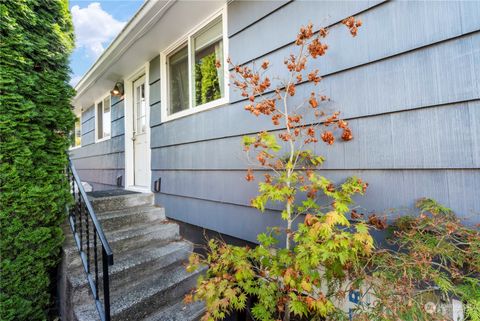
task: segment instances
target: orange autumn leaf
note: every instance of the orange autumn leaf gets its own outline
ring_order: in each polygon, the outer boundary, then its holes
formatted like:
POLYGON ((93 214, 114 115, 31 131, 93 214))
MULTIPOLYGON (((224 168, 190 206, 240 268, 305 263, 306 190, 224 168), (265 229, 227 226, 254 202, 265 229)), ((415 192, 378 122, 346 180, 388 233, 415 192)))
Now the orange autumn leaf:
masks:
POLYGON ((312 93, 310 99, 309 98, 309 103, 312 108, 317 108, 318 106, 318 102, 316 98, 315 99, 315 95, 316 94, 312 93))
POLYGON ((330 131, 325 131, 321 136, 322 140, 326 143, 330 145, 334 144, 335 138, 332 132, 330 131))
POLYGON ((249 169, 248 168, 247 173, 245 177, 246 180, 249 181, 249 182, 254 180, 255 178, 253 174, 253 170, 251 169, 249 169))
POLYGON ((343 131, 342 135, 341 136, 342 140, 347 141, 349 141, 353 139, 353 137, 352 132, 350 128, 345 128, 343 131))
POLYGON ((268 60, 264 60, 261 66, 262 69, 266 70, 269 66, 269 62, 268 60))

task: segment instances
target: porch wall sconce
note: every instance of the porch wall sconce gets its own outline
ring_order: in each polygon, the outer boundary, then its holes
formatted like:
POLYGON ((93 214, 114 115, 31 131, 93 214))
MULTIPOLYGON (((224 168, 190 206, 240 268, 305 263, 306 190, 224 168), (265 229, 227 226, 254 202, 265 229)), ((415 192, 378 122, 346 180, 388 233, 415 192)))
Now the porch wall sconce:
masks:
POLYGON ((124 92, 124 88, 123 83, 119 82, 116 82, 113 90, 110 92, 112 96, 123 96, 124 92))

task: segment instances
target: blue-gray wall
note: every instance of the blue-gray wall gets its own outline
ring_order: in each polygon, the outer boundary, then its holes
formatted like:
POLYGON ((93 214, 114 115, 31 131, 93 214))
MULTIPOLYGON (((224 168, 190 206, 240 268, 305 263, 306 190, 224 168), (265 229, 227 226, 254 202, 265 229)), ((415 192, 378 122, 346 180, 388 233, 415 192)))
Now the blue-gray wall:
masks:
MULTIPOLYGON (((327 157, 322 173, 337 183, 354 174, 371 184, 366 196, 357 198, 357 203, 367 212, 412 208, 415 200, 421 197, 432 197, 452 208, 470 223, 480 223, 480 101, 480 1, 447 2, 372 1, 232 1, 228 8, 229 55, 234 62, 242 64, 270 59, 272 74, 282 75, 285 71, 282 60, 292 52, 294 39, 300 26, 310 22, 332 27, 328 41, 330 48, 326 56, 317 60, 311 68, 319 68, 323 77, 322 90, 334 100, 327 106, 331 111, 339 110, 350 123, 355 135, 354 141, 327 146, 318 143, 317 152, 327 157), (340 20, 353 14, 364 22, 357 37, 352 39, 340 20)), ((160 106, 160 60, 158 56, 150 61, 149 79, 152 162, 152 181, 162 178, 161 192, 156 194, 156 202, 164 206, 169 217, 251 241, 267 226, 280 224, 278 208, 271 207, 264 215, 249 207, 249 200, 256 195, 256 184, 244 180, 247 163, 240 143, 243 135, 274 128, 268 118, 254 117, 244 110, 245 100, 235 91, 229 92, 231 104, 164 123, 160 106)), ((114 99, 112 107, 112 138, 95 144, 95 114, 93 105, 82 112, 82 147, 71 151, 71 155, 83 180, 92 184, 95 190, 116 188, 116 178, 124 173, 124 103, 114 99)), ((297 99, 307 97, 312 89, 308 83, 297 87, 297 99)))
MULTIPOLYGON (((471 222, 480 222, 480 18, 480 1, 423 2, 401 1, 289 1, 273 2, 235 1, 229 4, 228 15, 229 55, 234 62, 243 63, 267 58, 272 62, 272 73, 284 73, 283 59, 292 51, 292 42, 299 27, 311 21, 318 25, 332 25, 327 56, 317 61, 323 77, 322 87, 327 95, 333 99, 330 110, 341 110, 344 118, 348 119, 355 134, 355 140, 328 147, 320 143, 317 150, 327 158, 323 171, 324 175, 339 183, 349 175, 359 176, 371 184, 366 196, 357 199, 358 205, 369 211, 379 212, 392 208, 412 207, 416 199, 426 196, 435 198, 449 206, 471 222), (353 14, 364 22, 358 37, 352 39, 339 20, 353 14)), ((163 122, 160 107, 159 57, 150 61, 150 82, 152 169, 152 180, 162 178, 162 191, 156 194, 156 202, 165 206, 167 216, 251 241, 268 225, 278 224, 279 213, 273 208, 263 215, 249 207, 249 201, 256 193, 256 185, 243 180, 247 164, 242 151, 241 138, 244 134, 273 128, 269 119, 255 118, 243 109, 246 103, 237 92, 231 91, 231 104, 168 122, 163 122)), ((310 85, 302 85, 297 90, 308 95, 310 85)))
POLYGON ((81 119, 82 125, 82 147, 71 150, 70 155, 79 174, 82 180, 91 184, 94 190, 105 190, 117 188, 117 177, 122 175, 122 186, 125 180, 124 175, 125 164, 124 149, 124 101, 112 96, 111 121, 111 138, 101 142, 95 143, 95 107, 84 108, 81 119))

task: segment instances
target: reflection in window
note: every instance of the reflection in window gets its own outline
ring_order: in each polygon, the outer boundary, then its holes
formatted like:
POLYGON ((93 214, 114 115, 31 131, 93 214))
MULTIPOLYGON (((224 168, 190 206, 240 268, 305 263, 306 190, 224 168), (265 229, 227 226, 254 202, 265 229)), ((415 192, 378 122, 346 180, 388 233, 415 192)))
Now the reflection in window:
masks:
POLYGON ((97 139, 101 139, 105 138, 110 137, 111 133, 111 103, 110 96, 107 96, 104 100, 97 103, 97 139))
POLYGON ((189 108, 189 95, 188 72, 188 47, 184 45, 184 47, 169 57, 169 77, 170 91, 169 89, 170 104, 169 115, 189 108))
POLYGON ((223 64, 218 65, 221 68, 217 68, 217 63, 223 62, 222 22, 220 20, 200 32, 194 39, 194 68, 193 68, 195 83, 194 81, 195 107, 223 97, 223 64))
POLYGON ((199 30, 191 34, 185 42, 170 54, 166 58, 167 65, 168 115, 170 115, 199 106, 203 106, 225 97, 224 54, 224 45, 223 40, 224 34, 222 18, 221 15, 199 30))
POLYGON ((80 117, 78 117, 75 122, 74 129, 72 133, 71 147, 77 147, 81 146, 81 121, 80 117))
POLYGON ((111 109, 110 96, 108 96, 104 99, 103 104, 104 108, 103 113, 103 138, 108 137, 110 137, 111 131, 111 109))

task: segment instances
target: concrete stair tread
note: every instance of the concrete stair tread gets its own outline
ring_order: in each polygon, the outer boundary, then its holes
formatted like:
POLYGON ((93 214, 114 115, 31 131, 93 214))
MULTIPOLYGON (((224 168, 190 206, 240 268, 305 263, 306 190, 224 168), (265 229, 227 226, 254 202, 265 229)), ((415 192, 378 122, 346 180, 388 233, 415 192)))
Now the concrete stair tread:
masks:
MULTIPOLYGON (((113 247, 114 243, 123 240, 136 236, 148 234, 156 231, 160 232, 171 226, 177 224, 166 220, 158 220, 142 224, 137 224, 132 227, 126 227, 119 230, 105 232, 106 237, 111 247, 113 247)), ((67 245, 66 250, 77 250, 76 246, 73 242, 73 234, 66 240, 68 241, 67 245)), ((94 232, 90 231, 90 243, 93 247, 93 233, 94 232)), ((98 244, 100 248, 100 243, 98 243, 98 244)), ((85 239, 84 244, 85 246, 85 239)))
MULTIPOLYGON (((153 311, 157 311, 161 308, 169 305, 174 299, 168 299, 169 295, 174 295, 174 288, 180 288, 181 293, 187 293, 189 288, 182 289, 182 286, 194 286, 196 278, 203 271, 201 270, 192 273, 188 273, 183 265, 175 266, 161 274, 157 275, 149 275, 136 284, 128 287, 122 291, 116 291, 111 294, 111 310, 112 320, 140 320, 153 311), (163 296, 168 298, 157 299, 163 296), (140 309, 142 314, 135 309, 140 309)), ((75 307, 75 314, 78 321, 89 321, 98 319, 98 314, 93 304, 86 304, 75 307)))
POLYGON ((200 319, 203 314, 205 310, 205 306, 204 302, 193 302, 189 304, 184 303, 182 297, 181 299, 153 313, 146 317, 143 321, 195 321, 200 319))
POLYGON ((100 221, 104 220, 117 218, 120 217, 132 215, 136 215, 142 213, 149 212, 153 210, 163 209, 163 207, 161 207, 153 205, 139 205, 141 206, 136 206, 117 210, 101 212, 97 214, 100 221))
MULTIPOLYGON (((162 321, 198 321, 204 310, 203 302, 197 302, 187 305, 183 303, 183 298, 196 284, 198 275, 203 272, 204 268, 191 274, 186 271, 184 265, 193 249, 193 244, 180 238, 178 224, 167 220, 165 216, 165 208, 153 205, 154 198, 152 193, 138 194, 130 194, 91 198, 92 204, 114 254, 114 265, 109 267, 111 314, 113 321, 131 321, 135 320, 162 321)), ((61 291, 67 302, 62 313, 67 316, 64 320, 79 321, 99 320, 99 317, 72 233, 69 230, 63 248, 62 279, 63 285, 61 291)), ((100 261, 98 279, 100 300, 103 301, 103 276, 102 265, 100 261)), ((93 226, 90 224, 90 245, 89 254, 93 270, 93 226)), ((101 243, 97 241, 98 258, 101 262, 101 243)), ((84 251, 87 252, 85 234, 83 240, 84 251)), ((86 228, 84 216, 83 232, 86 228)), ((66 225, 65 230, 70 228, 66 225)))
POLYGON ((89 198, 96 212, 100 213, 105 212, 119 210, 126 208, 129 208, 146 205, 153 205, 153 193, 141 193, 139 194, 131 194, 111 196, 94 198, 91 197, 89 198))
MULTIPOLYGON (((124 230, 112 233, 107 233, 106 236, 113 251, 114 255, 114 265, 118 257, 122 257, 124 253, 136 250, 140 250, 145 246, 152 244, 159 246, 171 241, 177 241, 181 239, 179 232, 179 228, 177 224, 169 221, 162 221, 158 222, 151 222, 145 225, 140 225, 134 229, 130 230, 124 230)), ((74 268, 81 265, 81 262, 77 247, 72 241, 64 243, 63 251, 65 260, 66 260, 68 269, 74 268)), ((93 255, 93 243, 91 239, 91 255, 93 255)), ((99 242, 97 244, 99 253, 100 255, 101 247, 99 242)))
MULTIPOLYGON (((161 244, 154 242, 139 249, 133 249, 115 257, 115 265, 109 267, 109 274, 111 279, 115 277, 117 274, 132 270, 136 267, 149 265, 159 261, 158 268, 163 261, 173 263, 166 259, 167 256, 175 254, 175 252, 184 252, 185 255, 178 255, 178 258, 174 262, 187 258, 189 253, 191 253, 193 246, 189 241, 177 241, 161 244)), ((82 265, 78 264, 69 270, 69 280, 73 288, 87 285, 87 280, 85 272, 82 265)), ((103 275, 101 268, 101 263, 99 263, 99 278, 103 275)))
POLYGON ((135 225, 160 220, 165 220, 166 218, 164 208, 151 205, 141 206, 118 210, 99 213, 97 217, 98 217, 104 231, 108 232, 127 228, 131 228, 135 225))

